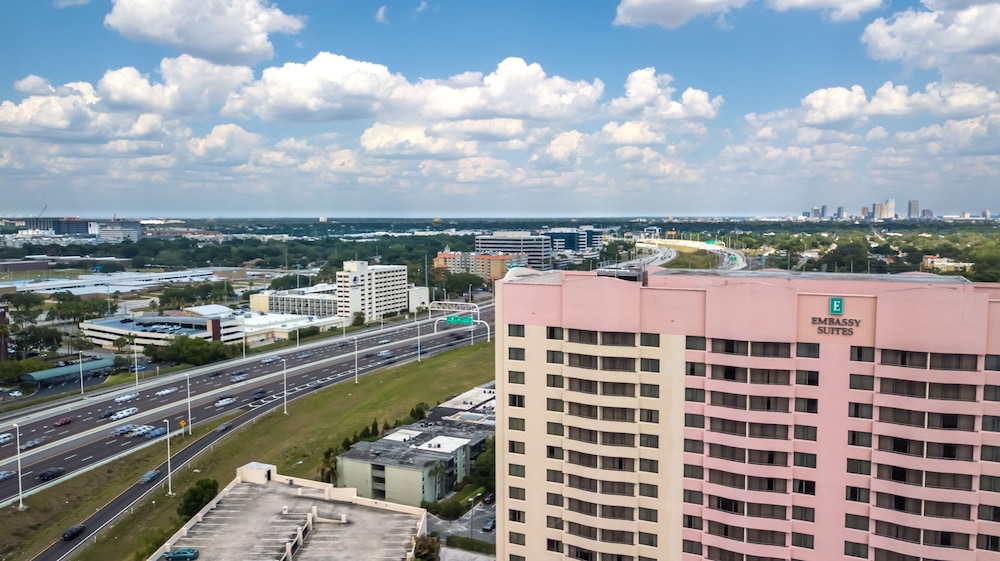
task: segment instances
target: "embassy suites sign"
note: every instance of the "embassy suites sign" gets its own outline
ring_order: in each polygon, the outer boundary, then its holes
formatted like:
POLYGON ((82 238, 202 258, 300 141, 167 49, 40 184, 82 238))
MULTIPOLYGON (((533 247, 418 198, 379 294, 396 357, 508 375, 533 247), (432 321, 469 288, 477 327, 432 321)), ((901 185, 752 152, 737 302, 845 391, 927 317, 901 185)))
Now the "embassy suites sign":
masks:
POLYGON ((842 297, 831 297, 829 303, 828 317, 813 316, 811 319, 811 324, 816 326, 817 334, 832 335, 850 336, 854 334, 854 328, 861 325, 861 319, 841 317, 844 311, 844 303, 842 297))

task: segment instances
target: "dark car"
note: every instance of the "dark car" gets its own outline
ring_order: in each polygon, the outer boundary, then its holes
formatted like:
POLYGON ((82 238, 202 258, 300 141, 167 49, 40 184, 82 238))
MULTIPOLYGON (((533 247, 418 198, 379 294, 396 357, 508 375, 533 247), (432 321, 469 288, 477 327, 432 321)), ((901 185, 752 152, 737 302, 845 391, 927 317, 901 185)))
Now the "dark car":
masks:
POLYGON ((48 481, 54 479, 63 475, 66 473, 66 469, 61 467, 54 467, 46 470, 40 473, 37 478, 44 481, 48 481))
POLYGON ((486 521, 482 527, 482 532, 491 532, 495 529, 496 525, 495 518, 491 518, 486 521))
POLYGON ((165 553, 165 559, 173 561, 192 561, 198 559, 199 553, 197 549, 191 548, 181 548, 165 553))
POLYGON ((228 431, 233 426, 232 423, 227 422, 220 425, 216 428, 216 432, 220 432, 219 433, 228 431))
POLYGON ((4 471, 0 471, 0 481, 5 481, 5 480, 13 478, 16 474, 16 472, 3 470, 4 471))
POLYGON ((222 374, 224 372, 220 371, 214 371, 209 374, 210 377, 216 377, 222 374))
POLYGON ((495 494, 491 492, 485 495, 482 502, 487 505, 492 504, 495 502, 495 494))
POLYGON ((71 423, 72 422, 72 418, 66 417, 67 418, 62 418, 58 420, 54 423, 54 426, 63 426, 71 423))
POLYGON ((99 415, 99 418, 103 418, 101 419, 107 418, 115 414, 117 410, 110 409, 103 412, 99 415))
POLYGON ((266 390, 262 389, 255 392, 251 397, 252 400, 260 399, 268 395, 268 390, 266 390))
POLYGON ((142 484, 147 484, 151 482, 157 478, 160 474, 160 470, 152 470, 147 472, 140 478, 139 483, 142 484))
POLYGON ((85 531, 86 527, 85 525, 76 525, 68 528, 62 533, 62 538, 67 541, 73 540, 85 531))

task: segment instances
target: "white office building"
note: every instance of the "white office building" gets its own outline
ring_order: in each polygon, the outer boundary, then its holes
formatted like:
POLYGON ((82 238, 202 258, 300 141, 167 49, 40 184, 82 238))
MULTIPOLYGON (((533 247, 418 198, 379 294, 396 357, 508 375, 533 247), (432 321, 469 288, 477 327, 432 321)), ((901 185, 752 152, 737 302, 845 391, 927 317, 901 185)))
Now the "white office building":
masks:
POLYGON ((363 261, 344 261, 343 270, 336 274, 337 292, 337 305, 338 315, 352 319, 355 313, 364 313, 366 322, 376 321, 387 314, 409 310, 409 287, 407 281, 407 267, 403 265, 371 265, 363 261))
POLYGON ((498 231, 490 235, 476 236, 475 251, 484 253, 488 252, 512 254, 526 254, 528 267, 538 270, 549 270, 553 267, 551 262, 552 252, 552 238, 545 235, 534 235, 526 231, 498 231))

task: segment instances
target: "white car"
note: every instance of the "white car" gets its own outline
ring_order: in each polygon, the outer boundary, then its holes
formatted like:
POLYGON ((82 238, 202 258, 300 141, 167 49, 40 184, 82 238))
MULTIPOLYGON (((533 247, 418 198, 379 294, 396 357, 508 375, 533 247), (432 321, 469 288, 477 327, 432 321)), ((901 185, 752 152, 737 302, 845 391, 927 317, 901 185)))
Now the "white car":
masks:
POLYGON ((24 393, 18 390, 13 390, 8 393, 9 397, 22 397, 24 393))
POLYGON ((142 425, 132 430, 127 436, 133 438, 142 436, 154 430, 155 427, 148 425, 142 425))
POLYGON ((117 428, 111 434, 111 436, 116 437, 124 435, 129 433, 137 427, 133 424, 128 424, 117 428))
POLYGON ((138 408, 132 407, 119 411, 110 417, 110 421, 116 421, 130 416, 139 412, 138 408))
POLYGON ((171 388, 166 388, 155 392, 156 397, 157 396, 165 396, 173 393, 177 391, 178 391, 179 387, 169 387, 171 388))
POLYGON ((215 403, 215 407, 223 407, 237 402, 236 398, 232 397, 225 397, 220 399, 215 403))
POLYGON ((115 398, 115 403, 123 403, 139 397, 139 393, 132 393, 126 394, 115 398))

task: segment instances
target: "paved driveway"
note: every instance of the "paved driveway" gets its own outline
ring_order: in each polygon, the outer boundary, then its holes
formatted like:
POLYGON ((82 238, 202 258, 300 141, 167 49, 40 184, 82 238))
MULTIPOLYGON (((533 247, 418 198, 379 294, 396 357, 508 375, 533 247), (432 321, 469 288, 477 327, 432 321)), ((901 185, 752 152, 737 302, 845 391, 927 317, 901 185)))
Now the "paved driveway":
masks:
POLYGON ((496 516, 495 504, 487 505, 480 503, 456 521, 444 521, 428 513, 428 532, 437 531, 443 543, 447 535, 459 535, 473 538, 491 543, 495 543, 496 538, 495 531, 485 532, 481 530, 483 524, 490 518, 496 516))

